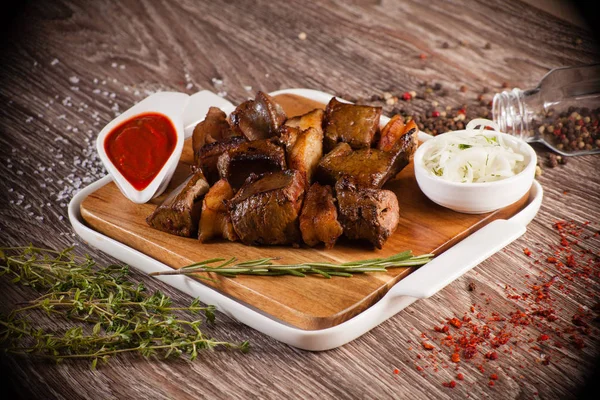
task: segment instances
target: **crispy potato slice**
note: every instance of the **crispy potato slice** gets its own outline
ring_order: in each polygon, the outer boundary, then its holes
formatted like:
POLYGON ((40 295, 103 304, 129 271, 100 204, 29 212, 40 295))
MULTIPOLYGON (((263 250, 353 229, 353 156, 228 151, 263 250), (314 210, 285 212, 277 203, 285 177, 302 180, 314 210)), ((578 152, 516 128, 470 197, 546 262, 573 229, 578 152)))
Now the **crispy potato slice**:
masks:
POLYGON ((308 184, 312 183, 312 179, 323 153, 323 131, 311 127, 301 132, 298 136, 294 144, 287 152, 287 156, 288 168, 300 171, 304 176, 308 184))
POLYGON ((222 179, 214 184, 206 194, 202 203, 202 211, 199 226, 199 234, 198 239, 204 243, 215 238, 224 238, 230 241, 237 241, 239 239, 233 228, 229 214, 225 202, 234 196, 233 190, 226 180, 222 179))
POLYGON ((324 110, 320 109, 314 109, 314 110, 300 116, 297 116, 289 119, 285 122, 284 126, 292 127, 297 128, 301 131, 311 128, 313 128, 323 134, 323 128, 324 110))
POLYGON ((343 234, 343 229, 341 225, 338 221, 338 213, 334 201, 332 187, 325 185, 323 186, 318 183, 314 183, 310 188, 305 198, 304 203, 300 217, 300 229, 302 236, 304 242, 311 247, 323 242, 326 249, 332 248, 337 240, 343 234))

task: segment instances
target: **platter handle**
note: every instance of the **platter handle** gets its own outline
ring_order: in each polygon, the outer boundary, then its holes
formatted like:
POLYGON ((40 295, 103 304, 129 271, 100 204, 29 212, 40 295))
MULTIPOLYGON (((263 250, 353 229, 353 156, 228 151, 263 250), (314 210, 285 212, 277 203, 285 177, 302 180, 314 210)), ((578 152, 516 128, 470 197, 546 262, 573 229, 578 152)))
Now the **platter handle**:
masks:
POLYGON ((427 298, 432 296, 447 285, 479 264, 524 234, 526 230, 525 225, 519 222, 499 219, 492 222, 438 256, 426 265, 411 274, 392 287, 386 296, 394 297, 399 296, 408 296, 416 298, 427 298))

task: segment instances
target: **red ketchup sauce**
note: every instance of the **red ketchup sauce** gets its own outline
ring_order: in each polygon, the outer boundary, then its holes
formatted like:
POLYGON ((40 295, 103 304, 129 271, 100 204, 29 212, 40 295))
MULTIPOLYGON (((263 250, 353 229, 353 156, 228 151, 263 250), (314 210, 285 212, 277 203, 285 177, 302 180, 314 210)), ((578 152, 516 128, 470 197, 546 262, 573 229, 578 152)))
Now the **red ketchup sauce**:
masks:
POLYGON ((119 171, 136 190, 140 191, 146 188, 157 175, 167 161, 174 150, 177 142, 177 133, 170 119, 162 114, 154 113, 143 113, 126 120, 111 130, 105 139, 104 146, 106 153, 111 161, 119 171))

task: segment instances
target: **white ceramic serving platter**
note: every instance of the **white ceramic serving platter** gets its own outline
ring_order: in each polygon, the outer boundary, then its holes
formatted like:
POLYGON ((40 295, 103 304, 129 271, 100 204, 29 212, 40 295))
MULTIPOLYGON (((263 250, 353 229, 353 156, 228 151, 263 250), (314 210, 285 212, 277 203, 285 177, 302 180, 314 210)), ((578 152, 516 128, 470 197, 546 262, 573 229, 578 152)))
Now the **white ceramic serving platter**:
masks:
MULTIPOLYGON (((161 276, 157 278, 207 304, 213 304, 220 311, 232 318, 280 341, 305 350, 320 351, 335 348, 350 342, 380 324, 417 300, 430 297, 449 284, 524 234, 528 223, 535 217, 541 205, 543 194, 542 186, 534 180, 527 204, 519 213, 506 220, 496 220, 466 238, 394 285, 377 303, 356 316, 334 327, 318 330, 305 330, 294 327, 275 319, 255 308, 221 293, 194 279, 183 276, 161 276)), ((168 266, 142 253, 92 229, 85 224, 80 213, 80 205, 87 196, 113 180, 109 175, 84 188, 74 196, 69 205, 69 218, 75 232, 86 242, 104 252, 146 273, 172 270, 168 266)), ((217 106, 227 113, 235 109, 234 105, 209 91, 201 91, 191 96, 183 117, 186 136, 190 136, 199 116, 204 116, 210 106, 217 106)), ((309 89, 287 89, 271 93, 272 96, 285 93, 298 95, 326 104, 334 95, 309 89)), ((425 141, 432 137, 421 132, 418 139, 425 141)))

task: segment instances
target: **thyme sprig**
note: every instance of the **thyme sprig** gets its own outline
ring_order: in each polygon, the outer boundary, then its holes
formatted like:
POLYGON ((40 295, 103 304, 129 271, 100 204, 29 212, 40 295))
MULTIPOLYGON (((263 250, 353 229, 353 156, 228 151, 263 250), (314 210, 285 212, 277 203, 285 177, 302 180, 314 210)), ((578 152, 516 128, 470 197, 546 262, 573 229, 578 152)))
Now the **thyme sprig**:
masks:
MULTIPOLYGON (((151 276, 168 275, 188 275, 200 272, 213 273, 227 277, 234 277, 240 275, 276 276, 289 275, 304 277, 309 274, 317 274, 329 279, 333 276, 350 277, 357 273, 376 272, 385 272, 390 268, 422 266, 430 261, 435 256, 431 253, 418 256, 413 256, 412 251, 408 250, 386 258, 377 258, 336 264, 325 262, 312 262, 296 264, 278 264, 273 262, 277 258, 263 258, 239 263, 235 257, 228 259, 216 258, 200 261, 178 269, 150 273, 151 276)), ((202 276, 197 276, 202 279, 202 276)))
POLYGON ((196 298, 186 307, 174 306, 170 298, 161 292, 148 293, 142 283, 134 283, 128 279, 129 271, 128 266, 112 265, 97 269, 94 260, 87 256, 81 257, 75 255, 72 248, 58 251, 27 246, 28 247, 0 248, 0 274, 11 278, 12 282, 31 287, 43 293, 35 299, 21 304, 8 315, 0 315, 0 347, 6 352, 44 357, 59 361, 70 359, 90 359, 92 368, 96 368, 98 361, 107 362, 110 357, 123 353, 136 353, 148 357, 154 356, 165 358, 187 355, 192 360, 198 356, 198 351, 217 347, 236 348, 246 352, 249 348, 248 341, 237 344, 216 340, 205 336, 200 329, 203 319, 187 319, 185 314, 204 313, 206 320, 212 322, 215 318, 213 306, 202 306, 196 298), (51 317, 58 316, 66 319, 74 324, 62 333, 37 327, 29 315, 36 311, 42 311, 51 317))

